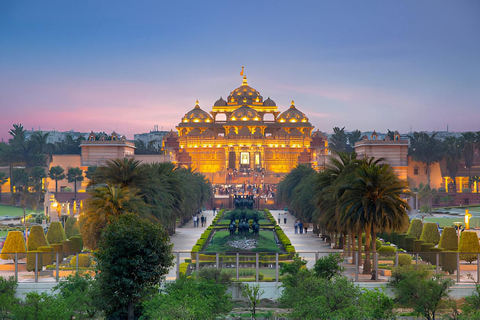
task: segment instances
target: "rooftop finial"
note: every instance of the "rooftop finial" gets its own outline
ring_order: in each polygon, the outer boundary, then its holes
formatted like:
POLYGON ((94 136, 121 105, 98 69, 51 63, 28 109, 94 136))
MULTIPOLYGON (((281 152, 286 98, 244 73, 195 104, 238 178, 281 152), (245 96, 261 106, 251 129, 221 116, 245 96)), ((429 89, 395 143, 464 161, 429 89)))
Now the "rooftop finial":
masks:
POLYGON ((244 66, 242 66, 242 70, 240 74, 242 77, 243 75, 243 79, 242 86, 248 86, 246 75, 244 75, 244 66))
POLYGON ((199 102, 197 98, 195 108, 199 108, 199 102))
POLYGON ((295 106, 294 100, 292 100, 291 103, 291 108, 294 108, 295 106))

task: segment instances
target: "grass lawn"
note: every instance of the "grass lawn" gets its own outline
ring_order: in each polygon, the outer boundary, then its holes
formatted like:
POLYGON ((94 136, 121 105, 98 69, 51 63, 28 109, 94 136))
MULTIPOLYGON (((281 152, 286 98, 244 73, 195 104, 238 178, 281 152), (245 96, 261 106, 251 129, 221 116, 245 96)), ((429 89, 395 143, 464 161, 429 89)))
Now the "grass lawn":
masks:
MULTIPOLYGON (((19 216, 23 217, 23 208, 21 207, 17 207, 4 205, 0 205, 0 216, 6 216, 4 215, 13 216, 19 216)), ((40 210, 36 210, 28 209, 27 207, 26 213, 27 215, 32 212, 43 212, 43 208, 40 210)))
MULTIPOLYGON (((464 223, 464 217, 462 216, 455 216, 457 217, 447 218, 425 217, 423 221, 436 223, 438 222, 441 228, 442 227, 453 226, 454 221, 455 222, 462 222, 462 226, 464 223)), ((480 227, 480 217, 472 217, 470 220, 470 228, 474 229, 476 225, 480 227)))
POLYGON ((0 231, 0 239, 2 237, 6 237, 9 231, 0 231))
MULTIPOLYGON (((232 240, 238 240, 239 238, 236 236, 231 238, 228 231, 217 231, 214 236, 211 242, 206 249, 205 252, 234 252, 243 251, 236 248, 230 246, 226 243, 232 240)), ((275 243, 274 236, 272 231, 261 231, 257 239, 257 248, 251 250, 251 252, 280 252, 279 246, 275 243)), ((248 239, 252 239, 255 237, 250 233, 246 238, 248 239)), ((241 237, 241 240, 246 237, 241 237)))

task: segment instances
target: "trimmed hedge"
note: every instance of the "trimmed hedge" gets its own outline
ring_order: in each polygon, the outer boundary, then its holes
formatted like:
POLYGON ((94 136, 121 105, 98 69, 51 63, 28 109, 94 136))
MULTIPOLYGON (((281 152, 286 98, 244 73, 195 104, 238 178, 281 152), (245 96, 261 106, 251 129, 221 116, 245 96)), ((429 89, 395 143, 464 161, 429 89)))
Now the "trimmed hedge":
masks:
POLYGON ((0 258, 6 260, 15 260, 15 253, 17 253, 17 259, 24 259, 26 256, 27 249, 23 235, 22 231, 10 231, 7 235, 5 242, 0 255, 0 258))
POLYGON ((29 271, 35 271, 35 262, 36 260, 37 264, 38 271, 41 271, 43 266, 42 259, 42 251, 36 250, 32 251, 28 251, 27 253, 26 270, 29 271))
POLYGON ((445 251, 441 253, 441 264, 442 270, 449 273, 450 274, 454 274, 457 269, 457 252, 453 251, 445 251))
POLYGON ((55 263, 57 258, 57 254, 58 252, 59 262, 60 264, 63 260, 64 259, 63 246, 62 244, 52 244, 51 246, 53 250, 53 260, 55 263))
POLYGON ((417 239, 419 239, 421 235, 423 227, 423 225, 421 219, 413 219, 410 223, 409 229, 408 229, 407 233, 408 235, 417 239))
POLYGON ((49 246, 42 246, 37 248, 37 250, 42 252, 42 265, 44 266, 48 265, 53 264, 54 259, 53 256, 53 248, 49 246))
MULTIPOLYGON (((90 255, 88 254, 79 254, 78 256, 79 262, 78 264, 79 268, 83 268, 90 267, 92 264, 92 259, 90 255)), ((75 255, 71 258, 70 262, 70 266, 75 267, 76 267, 77 255, 75 255)))
POLYGON ((421 251, 421 245, 426 242, 423 240, 414 240, 414 245, 413 252, 416 253, 420 253, 421 251))
POLYGON ((440 236, 437 225, 436 223, 426 222, 423 226, 422 232, 420 238, 418 239, 423 240, 427 243, 432 243, 435 245, 439 244, 440 236))
POLYGON ((442 233, 439 243, 438 247, 439 247, 446 251, 457 251, 458 249, 458 239, 456 231, 454 227, 444 227, 442 233))
POLYGON ((406 249, 405 239, 407 236, 407 234, 403 233, 398 235, 398 243, 396 243, 397 247, 399 248, 406 249))
POLYGON ((63 243, 61 242, 67 240, 65 232, 61 223, 61 222, 56 221, 51 223, 47 233, 47 239, 50 244, 59 243, 63 243))
POLYGON ((36 250, 40 247, 44 247, 49 245, 45 236, 45 234, 42 226, 36 225, 37 226, 32 226, 30 230, 30 233, 27 240, 27 249, 28 251, 32 251, 36 250))
POLYGON ((377 251, 381 257, 390 257, 395 255, 396 249, 395 247, 391 246, 382 245, 377 251))
POLYGON ((408 254, 398 254, 398 266, 402 266, 411 265, 412 259, 412 257, 408 254))
POLYGON ((460 254, 460 259, 466 261, 470 263, 477 260, 477 254, 480 253, 480 246, 478 237, 476 232, 472 231, 462 231, 460 238, 459 250, 460 254))
POLYGON ((76 218, 74 217, 67 217, 67 219, 65 223, 65 232, 66 236, 68 239, 76 235, 80 235, 80 231, 78 222, 76 218))
POLYGON ((70 244, 70 249, 71 249, 73 253, 78 253, 82 251, 83 249, 83 241, 81 236, 79 235, 75 236, 71 236, 73 237, 69 238, 70 244))
POLYGON ((422 243, 420 249, 420 255, 423 260, 431 263, 435 263, 434 262, 432 257, 431 248, 435 246, 433 243, 422 243))

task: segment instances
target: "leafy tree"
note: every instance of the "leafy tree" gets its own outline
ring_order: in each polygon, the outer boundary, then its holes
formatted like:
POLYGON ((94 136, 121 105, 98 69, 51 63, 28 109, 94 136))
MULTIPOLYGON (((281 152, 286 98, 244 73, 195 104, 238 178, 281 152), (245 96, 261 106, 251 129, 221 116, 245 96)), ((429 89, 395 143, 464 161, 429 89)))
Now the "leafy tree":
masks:
POLYGON ((83 170, 77 167, 72 167, 74 168, 69 168, 67 174, 67 178, 69 182, 74 182, 74 189, 75 194, 74 196, 76 200, 77 190, 77 182, 79 182, 83 181, 84 177, 83 176, 83 170))
POLYGON ((334 127, 333 129, 334 133, 331 135, 329 145, 331 150, 332 150, 338 153, 339 152, 346 152, 347 150, 347 136, 345 131, 345 127, 340 128, 338 127, 334 127))
POLYGON ((74 315, 64 299, 59 299, 56 295, 52 295, 45 292, 39 293, 34 291, 26 294, 25 301, 16 306, 14 312, 13 312, 15 319, 69 319, 74 315))
POLYGON ((256 311, 256 307, 257 305, 260 301, 261 296, 263 295, 265 291, 260 289, 260 288, 259 284, 251 285, 247 284, 243 284, 242 287, 242 293, 247 299, 250 305, 253 317, 255 318, 256 311))
POLYGON ((394 313, 395 304, 394 300, 387 295, 378 288, 372 289, 363 289, 360 299, 360 305, 363 310, 365 315, 365 319, 395 319, 395 311, 394 313))
POLYGON ((88 166, 87 170, 85 172, 86 177, 90 180, 89 185, 90 186, 94 186, 96 183, 96 171, 98 167, 96 166, 88 166))
POLYGON ((232 307, 231 296, 226 293, 227 285, 222 283, 216 283, 215 281, 202 278, 182 277, 173 282, 166 283, 161 291, 143 303, 144 312, 141 319, 164 319, 168 320, 183 319, 215 319, 216 316, 230 311, 232 307))
POLYGON ((333 277, 337 275, 341 275, 344 269, 341 265, 343 258, 338 254, 329 254, 325 256, 318 259, 315 264, 314 269, 315 274, 320 278, 324 278, 329 280, 333 278, 333 277))
POLYGON ((135 308, 139 308, 143 302, 153 293, 160 280, 173 264, 172 246, 168 235, 162 227, 142 219, 133 214, 123 214, 114 220, 106 229, 102 236, 96 256, 98 260, 98 268, 100 272, 97 277, 101 295, 105 299, 103 308, 107 317, 124 317, 128 314, 128 319, 134 319, 135 308))
POLYGON ((443 158, 444 153, 444 149, 443 145, 440 140, 436 139, 437 132, 430 135, 424 132, 414 132, 412 136, 410 136, 410 143, 409 154, 414 160, 419 161, 425 163, 427 170, 427 183, 430 187, 430 166, 435 163, 439 161, 443 158))
POLYGON ((65 175, 64 169, 60 166, 53 166, 55 167, 51 167, 49 171, 49 175, 50 179, 55 180, 55 192, 58 193, 58 181, 65 179, 66 176, 65 175))
POLYGON ((393 288, 395 295, 395 301, 401 305, 409 307, 413 307, 414 311, 428 319, 435 319, 435 315, 449 295, 450 287, 454 282, 452 279, 446 278, 439 274, 431 274, 427 268, 408 266, 398 268, 393 273, 389 285, 393 288))
POLYGON ((11 319, 11 313, 13 310, 14 306, 18 303, 18 299, 15 298, 15 294, 17 286, 17 282, 16 282, 14 277, 5 278, 0 275, 0 319, 11 319))

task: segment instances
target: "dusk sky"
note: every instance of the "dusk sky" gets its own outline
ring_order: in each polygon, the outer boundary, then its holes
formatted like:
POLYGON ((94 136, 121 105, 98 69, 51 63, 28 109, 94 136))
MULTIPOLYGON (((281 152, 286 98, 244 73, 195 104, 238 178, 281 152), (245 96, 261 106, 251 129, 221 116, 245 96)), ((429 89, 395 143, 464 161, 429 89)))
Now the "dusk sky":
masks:
POLYGON ((167 1, 31 1, 1 0, 0 5, 0 138, 6 140, 13 123, 22 123, 26 129, 121 132, 132 140, 134 133, 149 132, 155 124, 164 130, 174 129, 186 112, 193 108, 197 99, 204 110, 209 111, 220 96, 226 98, 233 89, 241 85, 242 79, 239 74, 243 64, 250 86, 258 90, 264 98, 271 97, 284 112, 293 98, 298 109, 305 113, 317 130, 331 133, 334 126, 344 127, 348 130, 377 131, 397 130, 404 132, 425 130, 480 131, 480 1, 424 1, 420 0, 404 1, 167 1))

